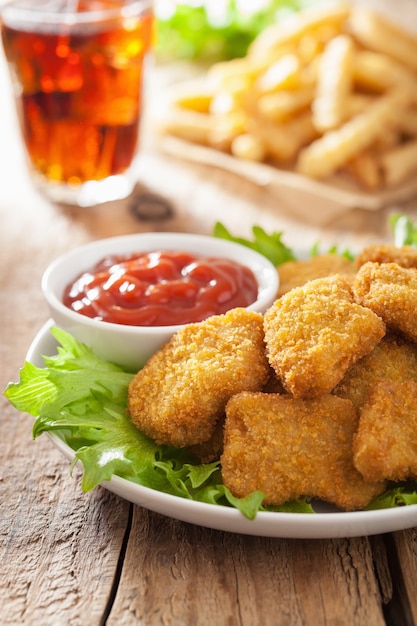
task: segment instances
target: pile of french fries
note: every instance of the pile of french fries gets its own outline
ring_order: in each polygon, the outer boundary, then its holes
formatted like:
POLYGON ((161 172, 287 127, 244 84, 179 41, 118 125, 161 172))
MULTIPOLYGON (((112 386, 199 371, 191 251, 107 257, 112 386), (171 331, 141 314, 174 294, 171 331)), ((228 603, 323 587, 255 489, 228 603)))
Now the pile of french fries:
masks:
POLYGON ((342 171, 365 189, 373 191, 396 187, 417 175, 417 39, 381 15, 356 5, 332 4, 314 8, 295 14, 263 31, 252 44, 244 58, 213 64, 202 78, 174 86, 168 96, 169 105, 158 123, 162 133, 224 151, 238 158, 271 164, 312 178, 325 180, 342 171))

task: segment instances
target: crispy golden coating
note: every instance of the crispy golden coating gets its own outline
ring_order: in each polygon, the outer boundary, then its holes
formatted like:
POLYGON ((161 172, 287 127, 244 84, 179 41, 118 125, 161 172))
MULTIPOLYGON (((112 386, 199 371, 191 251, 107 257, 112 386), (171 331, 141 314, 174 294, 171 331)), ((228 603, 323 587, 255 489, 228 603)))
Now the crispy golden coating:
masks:
POLYGON ((411 267, 417 268, 417 248, 410 246, 397 247, 392 244, 375 244, 365 248, 359 253, 355 259, 355 267, 358 269, 367 262, 382 263, 396 263, 401 266, 410 268, 411 267))
POLYGON ((390 381, 381 381, 374 385, 368 402, 362 409, 358 431, 354 439, 354 462, 357 469, 368 481, 388 480, 398 481, 417 477, 417 383, 413 381, 398 382, 390 381))
POLYGON ((224 450, 221 458, 223 482, 236 497, 243 497, 255 490, 261 490, 265 495, 264 503, 278 505, 303 496, 319 498, 346 510, 362 508, 385 489, 385 482, 367 483, 353 465, 352 441, 359 421, 356 412, 350 401, 328 395, 312 400, 303 400, 277 394, 251 393, 236 394, 227 404, 226 413, 224 450))
POLYGON ((369 309, 355 303, 349 282, 341 274, 330 277, 316 279, 290 291, 275 302, 266 313, 264 322, 266 347, 269 361, 281 380, 286 390, 298 398, 315 398, 330 392, 342 379, 350 365, 370 352, 385 334, 385 323, 369 309))
POLYGON ((243 308, 236 308, 223 315, 214 316, 202 322, 189 324, 173 336, 165 346, 152 356, 145 366, 135 377, 129 386, 128 407, 132 421, 139 429, 158 443, 181 447, 191 446, 209 440, 213 433, 217 420, 223 416, 226 403, 231 396, 243 390, 260 390, 269 378, 269 367, 264 348, 263 318, 261 314, 249 311, 243 308))
POLYGON ((223 450, 224 430, 224 416, 218 420, 215 426, 214 431, 210 439, 202 443, 187 447, 192 456, 196 458, 201 463, 210 463, 219 460, 223 450))
POLYGON ((388 327, 401 332, 412 341, 417 342, 417 269, 411 268, 404 268, 395 263, 379 263, 367 262, 358 270, 353 286, 356 301, 371 310, 382 318, 388 327))
POLYGON ((298 261, 289 261, 279 266, 278 270, 280 282, 279 286, 278 297, 280 297, 295 287, 304 285, 307 281, 336 274, 340 274, 353 275, 355 271, 354 264, 342 255, 329 253, 318 255, 306 260, 298 261))
POLYGON ((361 408, 367 400, 370 389, 378 380, 404 381, 412 379, 417 383, 417 345, 408 342, 400 336, 388 333, 375 347, 372 352, 355 363, 349 368, 341 382, 336 387, 333 392, 340 397, 351 400, 357 410, 361 408))

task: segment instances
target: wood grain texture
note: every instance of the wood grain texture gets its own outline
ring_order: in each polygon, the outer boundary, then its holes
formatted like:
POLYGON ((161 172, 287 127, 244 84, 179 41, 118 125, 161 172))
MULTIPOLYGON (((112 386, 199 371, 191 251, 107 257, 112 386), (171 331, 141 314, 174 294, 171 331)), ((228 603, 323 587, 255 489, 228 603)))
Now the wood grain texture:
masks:
POLYGON ((132 530, 118 591, 108 622, 109 626, 139 624, 149 626, 156 624, 240 625, 245 624, 310 626, 336 624, 369 625, 384 625, 381 599, 369 544, 367 538, 329 541, 296 541, 242 536, 202 528, 168 519, 135 507, 132 530))
POLYGON ((417 624, 417 529, 411 529, 403 532, 394 534, 394 541, 399 563, 399 567, 402 574, 405 593, 410 607, 410 623, 417 624))
POLYGON ((2 462, 0 530, 1 561, 0 588, 1 624, 72 624, 99 623, 109 598, 128 518, 128 503, 100 488, 86 496, 80 489, 80 470, 75 470, 72 479, 69 475, 69 464, 46 437, 35 442, 31 441, 32 418, 18 414, 9 407, 2 406, 2 420, 0 452, 2 462))
POLYGON ((393 600, 389 611, 389 615, 393 623, 396 621, 407 626, 414 626, 417 622, 417 528, 398 533, 394 533, 386 538, 388 557, 390 560, 390 568, 394 581, 393 600), (398 616, 401 616, 401 621, 398 620, 398 616))

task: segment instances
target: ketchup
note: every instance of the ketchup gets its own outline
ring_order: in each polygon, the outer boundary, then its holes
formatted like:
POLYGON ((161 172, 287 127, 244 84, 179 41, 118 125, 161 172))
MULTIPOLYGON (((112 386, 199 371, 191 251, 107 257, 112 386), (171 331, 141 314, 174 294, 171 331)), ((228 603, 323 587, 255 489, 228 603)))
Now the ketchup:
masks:
POLYGON ((219 258, 204 258, 180 251, 157 251, 136 253, 126 256, 116 255, 105 257, 90 270, 83 273, 65 288, 63 299, 65 305, 78 313, 95 319, 118 324, 138 326, 156 326, 175 325, 201 321, 214 314, 220 314, 236 307, 244 307, 257 300, 258 286, 253 272, 247 267, 232 260, 219 258))

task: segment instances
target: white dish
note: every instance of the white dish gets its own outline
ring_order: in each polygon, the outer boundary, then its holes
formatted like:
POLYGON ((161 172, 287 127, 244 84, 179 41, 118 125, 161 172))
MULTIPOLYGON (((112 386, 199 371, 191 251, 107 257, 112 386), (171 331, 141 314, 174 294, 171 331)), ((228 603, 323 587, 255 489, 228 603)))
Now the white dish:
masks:
MULTIPOLYGON (((315 514, 308 514, 265 512, 258 513, 255 520, 248 520, 236 509, 196 502, 159 492, 136 484, 120 477, 114 476, 111 480, 103 483, 103 487, 135 504, 176 519, 201 526, 219 530, 250 535, 281 538, 326 539, 370 535, 396 531, 417 526, 417 504, 397 508, 372 511, 344 512, 337 512, 330 507, 323 507, 315 514)), ((42 355, 53 356, 56 352, 56 342, 50 332, 53 321, 49 320, 41 329, 32 342, 26 359, 40 367, 44 366, 42 355)), ((55 445, 70 459, 74 458, 74 451, 56 435, 49 435, 55 445)))

